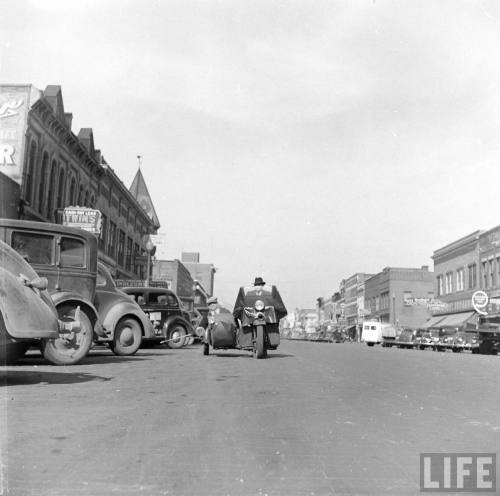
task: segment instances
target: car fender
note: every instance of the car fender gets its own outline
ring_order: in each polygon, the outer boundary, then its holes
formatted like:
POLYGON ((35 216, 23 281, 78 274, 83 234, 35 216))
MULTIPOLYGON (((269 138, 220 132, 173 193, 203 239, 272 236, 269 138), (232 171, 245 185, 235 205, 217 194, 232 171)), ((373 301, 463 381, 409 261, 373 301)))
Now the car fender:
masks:
POLYGON ((0 309, 5 327, 5 331, 13 338, 33 338, 37 339, 46 338, 57 338, 59 335, 58 319, 53 309, 37 294, 37 290, 24 285, 14 274, 7 270, 0 268, 0 309))
POLYGON ((154 331, 151 322, 143 311, 132 301, 128 302, 124 301, 113 305, 105 315, 101 315, 102 324, 108 336, 112 337, 116 326, 121 319, 125 317, 133 317, 140 323, 143 337, 147 339, 154 337, 154 331))
POLYGON ((192 335, 194 334, 194 330, 190 322, 186 320, 186 319, 179 315, 174 315, 167 318, 164 323, 163 326, 167 331, 168 332, 173 325, 179 324, 181 325, 185 328, 187 333, 192 335))
POLYGON ((64 291, 60 292, 54 292, 50 294, 56 308, 66 303, 76 306, 80 306, 80 310, 84 311, 91 321, 94 327, 94 332, 101 337, 106 337, 97 310, 93 304, 77 293, 69 291, 64 291))

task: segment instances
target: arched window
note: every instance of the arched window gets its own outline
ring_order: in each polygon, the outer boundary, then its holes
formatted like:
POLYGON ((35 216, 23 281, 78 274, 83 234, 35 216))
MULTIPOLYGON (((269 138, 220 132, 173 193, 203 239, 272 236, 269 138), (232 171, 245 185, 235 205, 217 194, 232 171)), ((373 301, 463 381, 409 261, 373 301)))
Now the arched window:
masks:
POLYGON ((75 204, 76 198, 76 181, 74 177, 72 177, 71 182, 69 198, 69 202, 73 205, 75 204))
POLYGON ((64 169, 61 168, 59 175, 59 180, 57 198, 57 208, 62 208, 66 205, 64 205, 65 182, 65 173, 64 169))
POLYGON ((36 143, 32 141, 30 148, 29 156, 28 165, 26 173, 25 186, 25 199, 33 205, 33 173, 35 169, 35 165, 37 149, 36 143))
POLYGON ((45 213, 44 209, 45 197, 46 178, 48 170, 48 165, 49 157, 47 151, 43 155, 42 164, 40 173, 38 195, 38 209, 39 213, 43 215, 45 213))
POLYGON ((47 216, 51 220, 55 220, 54 211, 54 200, 56 196, 57 176, 57 164, 56 160, 52 160, 50 172, 48 185, 47 216))
POLYGON ((93 194, 90 200, 90 206, 93 208, 95 208, 95 197, 93 194))
POLYGON ((89 205, 89 191, 87 190, 85 194, 85 197, 84 206, 88 207, 89 205))

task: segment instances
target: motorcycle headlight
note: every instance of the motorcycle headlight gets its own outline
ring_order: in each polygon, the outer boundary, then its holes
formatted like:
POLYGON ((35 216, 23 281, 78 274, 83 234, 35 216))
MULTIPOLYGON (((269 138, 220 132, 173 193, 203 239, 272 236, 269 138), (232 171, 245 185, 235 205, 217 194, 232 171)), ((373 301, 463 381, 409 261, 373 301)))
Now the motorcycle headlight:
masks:
POLYGON ((254 306, 257 311, 261 311, 264 310, 265 306, 263 301, 259 300, 257 300, 254 305, 254 306))

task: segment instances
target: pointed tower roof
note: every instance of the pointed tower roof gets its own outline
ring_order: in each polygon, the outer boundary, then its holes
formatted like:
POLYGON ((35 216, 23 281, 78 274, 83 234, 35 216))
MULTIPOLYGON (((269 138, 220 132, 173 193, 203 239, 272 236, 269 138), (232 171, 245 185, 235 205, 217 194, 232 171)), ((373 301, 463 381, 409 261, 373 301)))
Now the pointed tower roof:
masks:
POLYGON ((129 190, 134 197, 138 202, 146 213, 152 220, 156 228, 160 228, 160 223, 155 211, 152 200, 149 193, 144 179, 141 171, 140 166, 129 190))

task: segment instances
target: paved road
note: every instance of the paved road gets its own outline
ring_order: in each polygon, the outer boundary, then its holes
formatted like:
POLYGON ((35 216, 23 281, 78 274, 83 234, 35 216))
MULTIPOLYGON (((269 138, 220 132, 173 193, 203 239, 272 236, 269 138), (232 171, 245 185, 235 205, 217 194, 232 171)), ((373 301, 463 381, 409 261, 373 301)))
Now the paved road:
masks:
POLYGON ((3 384, 1 388, 2 421, 8 420, 8 430, 3 429, 2 472, 4 493, 17 496, 202 495, 240 495, 419 494, 419 452, 497 452, 500 445, 500 357, 393 349, 369 348, 360 344, 335 344, 285 341, 267 360, 253 360, 248 354, 231 351, 203 357, 198 346, 177 350, 158 348, 140 350, 135 357, 115 357, 106 350, 95 350, 80 366, 54 367, 31 354, 18 365, 3 369, 3 384))

